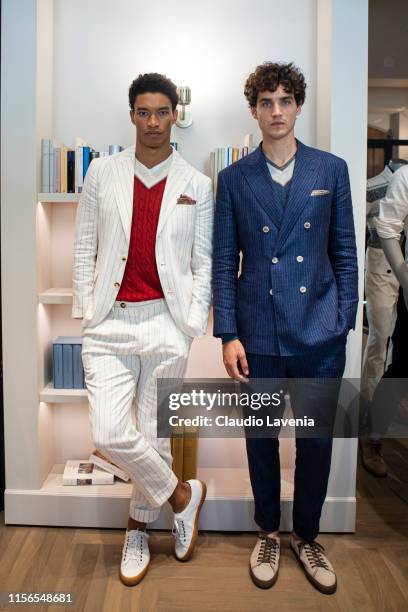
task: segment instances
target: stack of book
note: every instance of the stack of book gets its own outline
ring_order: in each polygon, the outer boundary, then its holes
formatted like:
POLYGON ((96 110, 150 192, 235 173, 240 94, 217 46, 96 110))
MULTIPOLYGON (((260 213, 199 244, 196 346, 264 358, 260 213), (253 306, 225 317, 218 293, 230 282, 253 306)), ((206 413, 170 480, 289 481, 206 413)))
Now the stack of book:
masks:
POLYGON ((115 477, 123 481, 128 482, 131 478, 114 463, 97 450, 94 450, 88 460, 68 460, 66 463, 62 481, 63 485, 74 486, 113 484, 115 477))
POLYGON ((48 139, 42 139, 41 144, 42 174, 42 186, 41 191, 44 193, 81 193, 84 179, 91 161, 95 158, 100 157, 105 157, 121 151, 122 147, 119 145, 109 145, 109 150, 97 152, 88 146, 77 146, 74 148, 69 148, 65 146, 48 139))
POLYGON ((218 173, 225 168, 251 153, 254 149, 253 144, 253 138, 252 134, 245 135, 244 146, 240 147, 234 147, 230 146, 226 147, 217 147, 211 155, 211 164, 214 192, 216 192, 217 187, 218 173))
POLYGON ((63 474, 62 484, 68 486, 98 485, 113 484, 114 480, 114 475, 101 469, 100 469, 91 462, 87 460, 67 460, 63 474))
POLYGON ((84 375, 81 352, 82 352, 82 337, 64 337, 60 336, 53 342, 53 385, 55 389, 81 389, 85 388, 84 375))

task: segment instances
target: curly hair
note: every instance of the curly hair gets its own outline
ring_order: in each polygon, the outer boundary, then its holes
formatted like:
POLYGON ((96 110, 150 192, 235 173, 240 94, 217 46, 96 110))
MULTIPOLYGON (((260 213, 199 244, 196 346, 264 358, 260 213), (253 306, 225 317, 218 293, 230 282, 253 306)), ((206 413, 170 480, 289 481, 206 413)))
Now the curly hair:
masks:
POLYGON ((304 104, 306 85, 304 76, 296 66, 292 62, 287 64, 283 63, 264 62, 263 64, 257 66, 254 72, 250 74, 246 81, 245 86, 244 93, 250 107, 255 107, 257 103, 258 94, 263 91, 269 91, 274 92, 281 84, 286 93, 293 94, 297 105, 300 106, 304 104))
POLYGON ((141 74, 131 83, 129 90, 129 101, 130 109, 133 110, 135 101, 137 96, 144 93, 160 93, 166 96, 170 99, 173 111, 175 110, 178 103, 178 94, 176 85, 167 77, 158 73, 147 73, 141 74))

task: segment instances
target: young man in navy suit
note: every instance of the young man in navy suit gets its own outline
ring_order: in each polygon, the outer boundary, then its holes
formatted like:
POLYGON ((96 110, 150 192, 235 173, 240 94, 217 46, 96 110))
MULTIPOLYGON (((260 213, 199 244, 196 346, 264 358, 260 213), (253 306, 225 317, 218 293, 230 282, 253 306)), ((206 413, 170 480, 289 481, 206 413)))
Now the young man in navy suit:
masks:
MULTIPOLYGON (((214 335, 222 338, 224 363, 229 376, 244 383, 256 379, 335 379, 335 406, 340 380, 344 371, 346 338, 350 329, 354 327, 358 301, 356 248, 351 197, 347 166, 345 161, 331 154, 305 146, 294 135, 295 122, 304 102, 306 85, 302 73, 292 64, 263 63, 246 80, 245 93, 253 117, 258 121, 263 140, 257 150, 219 173, 215 222, 213 273, 214 317, 214 335), (241 273, 238 278, 240 253, 242 257, 241 273)), ((331 433, 325 437, 297 437, 293 524, 290 545, 312 584, 323 593, 334 593, 337 585, 336 575, 321 545, 316 540, 330 471, 332 440, 331 433)), ((255 520, 261 530, 250 560, 250 576, 259 587, 268 588, 276 581, 279 567, 280 481, 279 443, 278 437, 248 436, 246 440, 249 468, 255 503, 255 520)), ((309 385, 305 384, 291 394, 291 405, 295 416, 303 417, 305 406, 316 407, 320 403, 309 392, 309 385)))

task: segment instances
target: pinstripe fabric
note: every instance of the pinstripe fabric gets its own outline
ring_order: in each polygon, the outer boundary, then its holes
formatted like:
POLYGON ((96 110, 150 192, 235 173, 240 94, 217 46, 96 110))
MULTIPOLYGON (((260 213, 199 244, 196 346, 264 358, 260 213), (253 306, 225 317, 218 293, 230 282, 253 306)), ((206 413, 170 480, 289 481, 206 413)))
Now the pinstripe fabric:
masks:
MULTIPOLYGON (((72 317, 84 318, 84 327, 97 324, 105 318, 115 302, 124 272, 128 253, 132 216, 135 148, 131 147, 119 154, 94 160, 88 170, 78 208, 74 254, 73 283, 73 304, 72 317)), ((161 285, 171 314, 177 325, 187 334, 193 337, 205 333, 211 300, 211 266, 213 205, 211 180, 191 166, 174 150, 161 208, 156 238, 156 258, 161 285), (177 205, 177 200, 182 192, 197 201, 195 205, 177 205)))
POLYGON ((216 336, 226 333, 237 334, 248 352, 261 354, 299 355, 327 346, 334 340, 342 337, 354 326, 358 300, 357 265, 353 215, 347 167, 345 162, 331 154, 307 147, 298 141, 296 161, 287 204, 282 218, 280 205, 273 196, 270 174, 261 148, 223 171, 219 174, 215 220, 213 273, 214 317, 214 332, 216 336), (241 276, 237 278, 240 251, 243 255, 241 276), (323 190, 319 195, 311 196, 314 190, 323 190))
POLYGON ((177 328, 164 301, 159 299, 146 302, 130 303, 123 309, 117 301, 105 320, 94 326, 85 328, 82 354, 90 405, 90 419, 93 438, 96 447, 126 471, 131 477, 134 484, 129 515, 142 522, 152 522, 159 516, 160 507, 172 493, 178 481, 171 469, 172 460, 169 439, 157 439, 157 378, 178 378, 184 375, 191 339, 177 328), (132 401, 135 399, 135 423, 131 416, 132 401))
POLYGON ((132 303, 125 308, 115 305, 128 257, 133 205, 135 146, 118 154, 93 161, 87 173, 77 213, 73 276, 73 317, 83 318, 83 359, 90 404, 91 425, 95 446, 131 474, 134 486, 129 514, 138 521, 149 522, 157 518, 160 507, 174 491, 177 480, 171 469, 170 441, 157 439, 156 378, 182 377, 192 337, 204 334, 207 325, 211 296, 211 267, 213 204, 211 181, 188 164, 174 150, 161 206, 156 236, 155 256, 161 285, 166 300, 132 303), (196 205, 178 205, 177 200, 182 192, 196 201, 196 205), (136 401, 135 424, 131 418, 131 407, 134 397, 136 401))

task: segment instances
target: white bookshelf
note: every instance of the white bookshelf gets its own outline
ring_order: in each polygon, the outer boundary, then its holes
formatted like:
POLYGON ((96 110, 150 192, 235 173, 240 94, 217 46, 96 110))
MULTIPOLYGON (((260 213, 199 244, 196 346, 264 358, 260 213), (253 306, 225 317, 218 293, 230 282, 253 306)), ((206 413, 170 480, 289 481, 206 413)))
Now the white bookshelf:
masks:
POLYGON ((43 193, 39 192, 37 196, 37 201, 43 203, 76 203, 79 201, 80 195, 79 193, 43 193))
POLYGON ((55 389, 50 381, 41 391, 39 398, 41 402, 53 404, 70 403, 68 404, 77 403, 83 403, 87 402, 88 394, 86 389, 55 389))
POLYGON ((46 304, 72 304, 73 296, 72 288, 51 288, 39 293, 38 298, 39 303, 46 304))
MULTIPOLYGON (((70 319, 71 292, 69 271, 71 267, 74 220, 79 194, 41 193, 41 138, 53 138, 53 116, 62 109, 55 108, 53 36, 54 21, 53 0, 2 0, 3 39, 2 92, 2 294, 6 473, 5 518, 6 524, 25 524, 106 527, 125 527, 127 518, 130 486, 117 483, 111 486, 90 488, 76 487, 69 491, 61 485, 61 463, 67 459, 83 458, 88 439, 88 420, 85 390, 55 390, 50 386, 52 341, 59 335, 80 335, 80 322, 70 319), (16 113, 22 99, 30 112, 16 113), (23 141, 25 162, 21 173, 21 145, 23 141), (19 40, 19 54, 15 53, 15 40, 19 40)), ((243 467, 244 443, 236 454, 241 463, 228 463, 233 440, 218 440, 217 453, 224 462, 212 463, 213 455, 207 450, 197 473, 208 483, 208 501, 203 508, 200 526, 205 529, 254 530, 252 497, 250 490, 247 469, 243 467)), ((332 482, 321 523, 322 530, 352 531, 354 527, 355 499, 354 491, 356 443, 337 441, 333 459, 332 482)), ((323 105, 327 131, 335 141, 341 134, 341 116, 333 105, 347 89, 341 77, 344 71, 337 65, 327 78, 317 78, 320 92, 316 106, 323 105), (332 84, 336 85, 340 95, 330 97, 332 84)), ((293 490, 293 471, 290 467, 283 475, 282 502, 282 526, 289 529, 293 490)), ((326 57, 343 58, 343 49, 333 49, 332 38, 322 37, 317 56, 320 71, 320 59, 326 57)), ((189 361, 200 371, 203 364, 203 348, 206 343, 213 345, 217 341, 209 337, 198 340, 189 361)), ((356 167, 365 157, 364 140, 361 146, 344 131, 346 145, 355 152, 356 167)), ((220 352, 217 345, 217 351, 205 353, 205 367, 216 369, 220 352)), ((355 120, 362 127, 361 110, 364 106, 359 97, 354 107, 355 120)), ((353 61, 353 70, 346 71, 348 81, 360 76, 358 64, 353 61)), ((169 518, 166 507, 157 525, 162 527, 169 518)), ((76 125, 72 122, 64 132, 76 136, 76 125)), ((200 122, 212 121, 211 114, 204 110, 200 122)), ((364 227, 364 210, 355 210, 364 227)), ((360 359, 359 349, 355 349, 353 358, 357 363, 360 359)), ((318 145, 329 150, 332 144, 318 145)), ((364 199, 364 180, 360 196, 364 199)), ((208 448, 203 439, 202 449, 208 448)))

